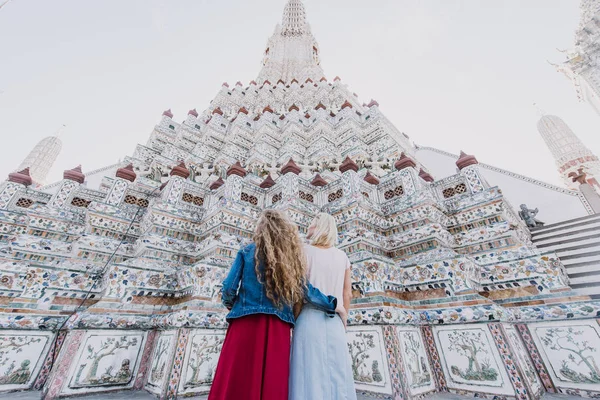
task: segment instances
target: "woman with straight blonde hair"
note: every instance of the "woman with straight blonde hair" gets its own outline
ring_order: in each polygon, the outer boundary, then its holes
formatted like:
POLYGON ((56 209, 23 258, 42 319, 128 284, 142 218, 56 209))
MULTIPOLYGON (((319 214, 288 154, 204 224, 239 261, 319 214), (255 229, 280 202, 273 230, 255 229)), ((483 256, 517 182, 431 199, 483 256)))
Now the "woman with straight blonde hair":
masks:
POLYGON ((336 299, 324 296, 307 282, 306 271, 306 259, 297 226, 290 221, 285 213, 274 210, 265 210, 258 220, 252 243, 240 249, 222 288, 222 302, 230 311, 227 317, 229 325, 220 356, 208 400, 288 400, 288 388, 291 326, 296 322, 291 308, 296 302, 307 301, 326 315, 335 316, 336 299))
POLYGON ((290 376, 290 393, 289 400, 356 400, 356 395, 350 357, 348 351, 345 328, 352 295, 351 288, 350 261, 344 252, 336 248, 338 234, 335 220, 330 214, 320 213, 314 219, 308 229, 307 237, 311 244, 306 246, 308 282, 323 293, 343 300, 343 306, 338 305, 339 318, 330 318, 310 304, 304 305, 296 321, 292 343, 292 350, 290 376))

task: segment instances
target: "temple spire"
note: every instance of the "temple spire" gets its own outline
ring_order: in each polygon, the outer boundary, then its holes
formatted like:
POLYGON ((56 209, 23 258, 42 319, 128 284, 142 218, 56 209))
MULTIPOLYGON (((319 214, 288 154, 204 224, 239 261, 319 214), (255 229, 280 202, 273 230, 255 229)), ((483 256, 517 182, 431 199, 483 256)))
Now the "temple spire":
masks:
POLYGON ((288 0, 283 13, 282 34, 284 36, 301 36, 307 32, 306 12, 303 4, 301 0, 288 0))
POLYGON ((283 11, 282 25, 277 25, 274 33, 268 41, 264 54, 263 67, 256 82, 263 82, 268 81, 273 83, 281 81, 285 83, 291 83, 294 79, 299 82, 303 82, 310 78, 313 82, 319 82, 321 78, 325 76, 320 66, 319 46, 312 34, 308 23, 305 8, 301 0, 288 0, 283 11))

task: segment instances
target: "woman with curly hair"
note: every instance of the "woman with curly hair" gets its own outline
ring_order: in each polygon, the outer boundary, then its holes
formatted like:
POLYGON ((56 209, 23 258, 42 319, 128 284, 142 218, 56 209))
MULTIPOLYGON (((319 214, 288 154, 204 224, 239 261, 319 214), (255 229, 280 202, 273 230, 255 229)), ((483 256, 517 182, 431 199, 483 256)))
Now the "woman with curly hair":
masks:
POLYGON ((272 210, 265 210, 258 220, 252 243, 240 250, 222 287, 222 302, 230 311, 227 317, 229 325, 208 400, 288 400, 289 363, 291 340, 291 329, 295 322, 293 308, 295 304, 307 301, 326 315, 333 317, 337 303, 335 298, 325 296, 307 282, 306 258, 296 225, 291 222, 283 212, 272 210))

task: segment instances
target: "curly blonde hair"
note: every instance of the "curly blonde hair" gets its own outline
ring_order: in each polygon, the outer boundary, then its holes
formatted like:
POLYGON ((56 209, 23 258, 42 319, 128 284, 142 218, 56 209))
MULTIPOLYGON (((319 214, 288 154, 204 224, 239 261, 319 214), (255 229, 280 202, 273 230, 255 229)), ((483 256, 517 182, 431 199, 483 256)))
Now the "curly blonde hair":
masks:
POLYGON ((265 210, 259 217, 253 239, 256 245, 255 260, 255 268, 258 279, 265 285, 267 297, 280 307, 284 304, 291 306, 303 299, 307 276, 306 267, 306 260, 302 242, 299 235, 297 226, 291 222, 285 213, 277 210, 265 210), (264 270, 259 269, 262 264, 264 270))

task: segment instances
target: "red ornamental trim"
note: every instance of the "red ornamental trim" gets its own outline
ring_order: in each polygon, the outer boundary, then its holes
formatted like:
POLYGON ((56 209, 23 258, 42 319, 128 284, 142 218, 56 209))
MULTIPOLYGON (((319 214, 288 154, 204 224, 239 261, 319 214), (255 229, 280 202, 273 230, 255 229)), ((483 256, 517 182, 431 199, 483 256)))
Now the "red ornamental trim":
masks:
POLYGON ((47 355, 43 366, 33 386, 34 390, 41 390, 45 384, 49 376, 50 370, 53 365, 56 361, 60 353, 62 346, 67 335, 67 331, 60 331, 54 342, 47 355))
POLYGON ((517 367, 515 358, 512 353, 502 329, 501 325, 497 323, 490 323, 488 326, 496 344, 498 350, 503 361, 505 368, 512 383, 516 394, 517 399, 524 400, 529 400, 528 390, 524 379, 517 367))
POLYGON ((147 373, 151 363, 151 358, 153 350, 156 335, 158 331, 151 331, 147 333, 146 341, 140 363, 139 371, 136 378, 133 389, 138 390, 142 390, 146 380, 147 373))
POLYGON ((520 334, 524 344, 528 352, 545 389, 551 393, 556 393, 557 391, 555 387, 538 350, 526 324, 516 324, 515 326, 520 334))
POLYGON ((30 171, 29 167, 18 172, 10 173, 8 177, 8 181, 20 184, 27 186, 33 185, 33 181, 30 175, 30 171))
POLYGON ((186 328, 181 328, 179 333, 173 366, 168 382, 167 394, 166 398, 170 400, 173 399, 173 400, 177 398, 177 391, 181 377, 185 354, 185 350, 187 345, 190 330, 186 328))
POLYGON ((436 381, 436 386, 439 391, 448 391, 447 385, 441 364, 441 360, 435 344, 435 341, 433 337, 432 327, 427 325, 422 327, 423 338, 425 342, 425 346, 430 360, 436 381))
POLYGON ((86 333, 84 330, 69 331, 69 338, 65 341, 64 348, 56 362, 55 367, 49 378, 48 389, 45 398, 50 399, 57 399, 65 382, 68 378, 68 371, 75 360, 75 356, 79 348, 86 333))
POLYGON ((408 382, 404 373, 402 362, 399 352, 400 346, 395 327, 387 325, 383 327, 383 339, 387 357, 394 398, 395 400, 399 399, 410 398, 402 382, 408 382))

